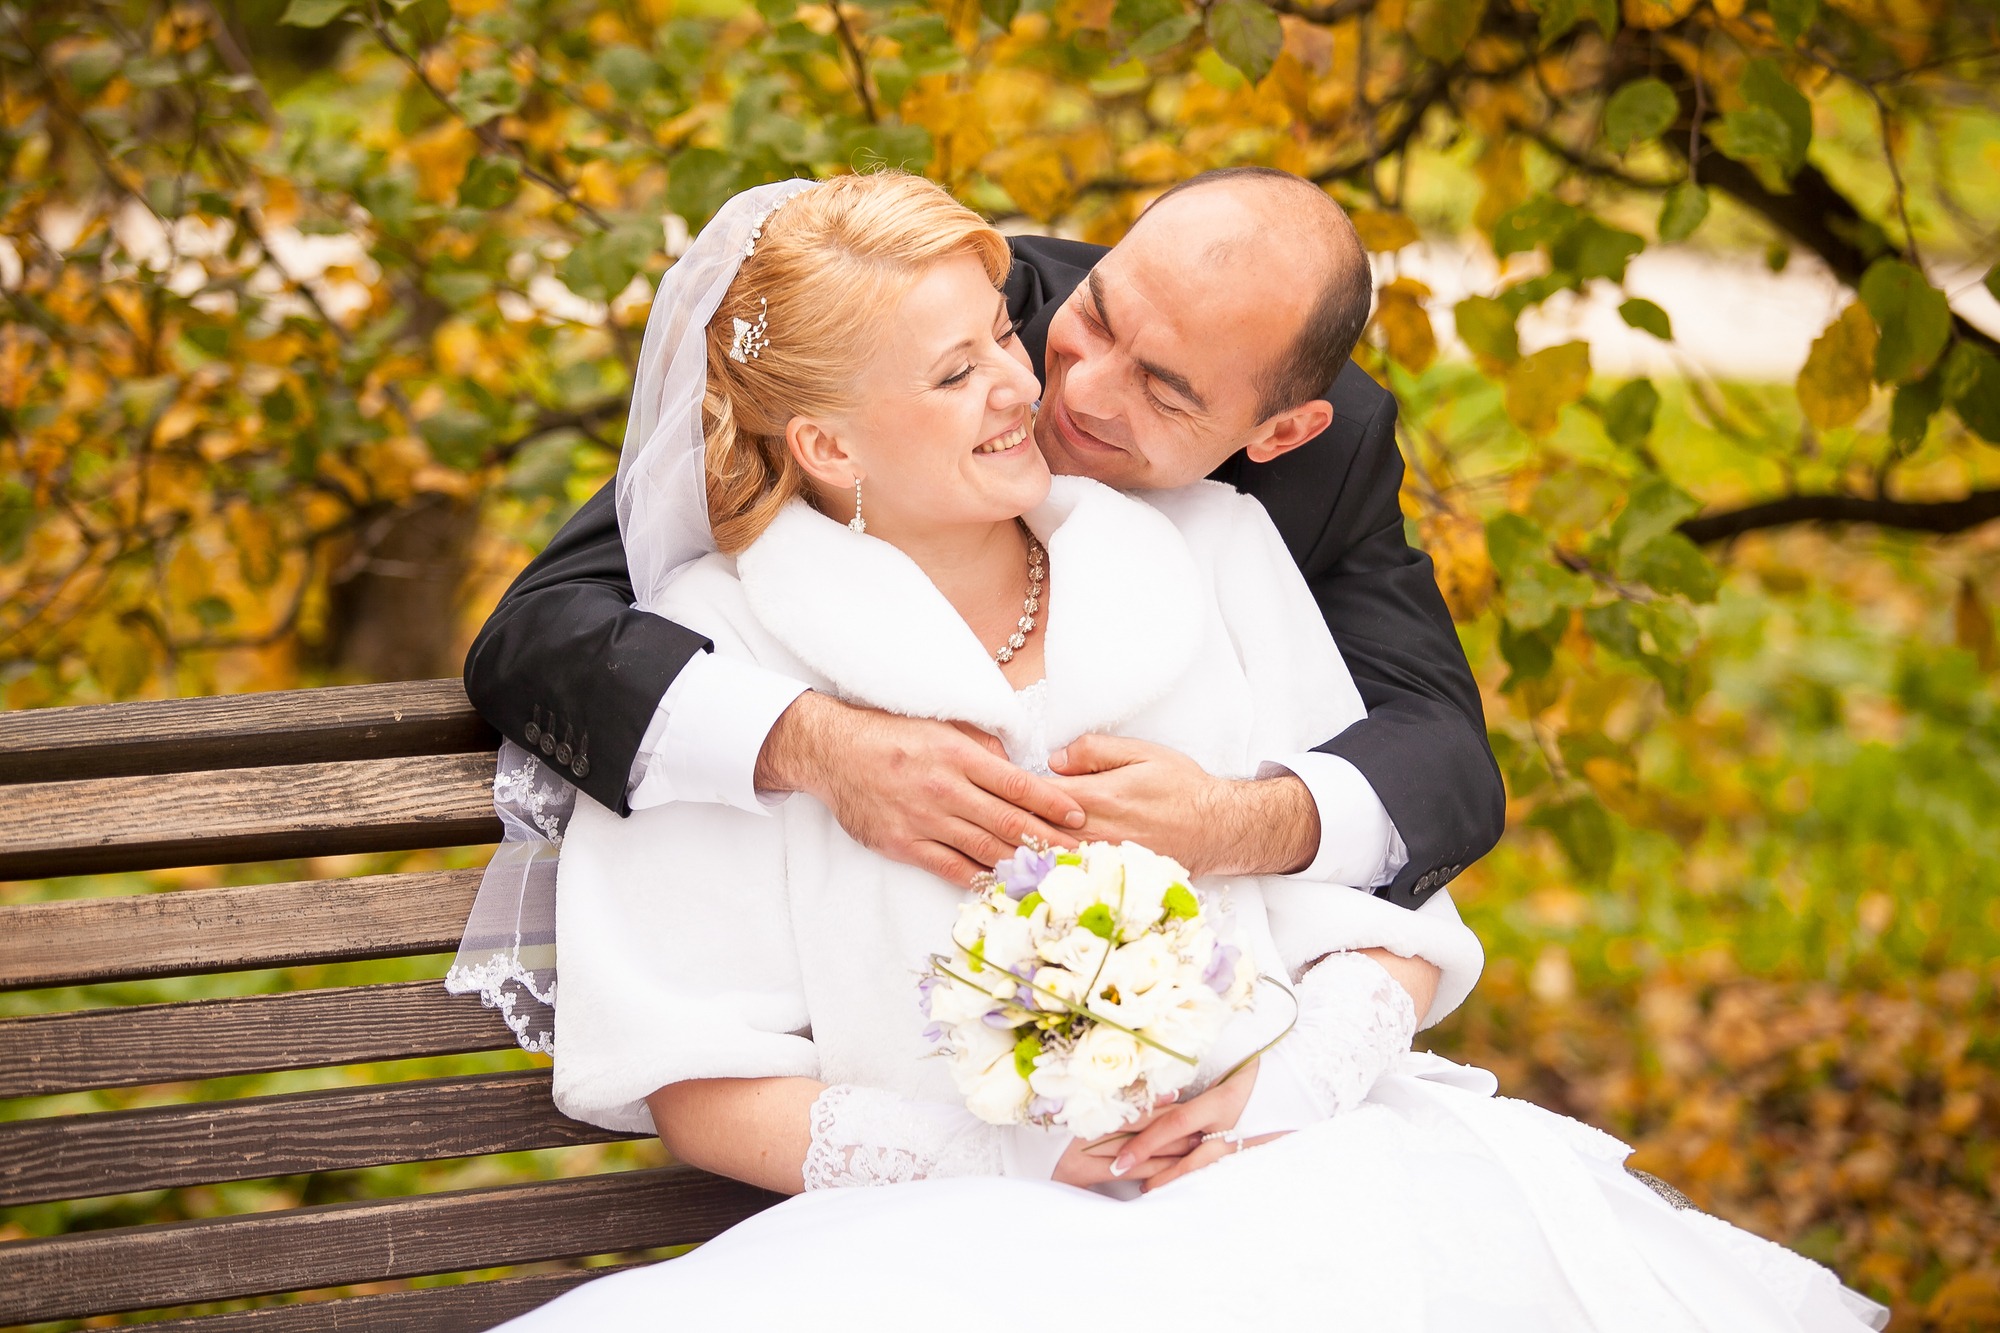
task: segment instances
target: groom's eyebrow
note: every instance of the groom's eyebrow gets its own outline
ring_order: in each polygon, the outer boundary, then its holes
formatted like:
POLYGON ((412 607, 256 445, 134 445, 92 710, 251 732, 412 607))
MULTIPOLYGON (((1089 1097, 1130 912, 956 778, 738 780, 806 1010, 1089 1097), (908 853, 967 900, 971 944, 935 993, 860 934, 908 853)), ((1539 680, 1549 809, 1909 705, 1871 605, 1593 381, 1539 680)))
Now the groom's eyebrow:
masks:
MULTIPOLYGON (((1209 406, 1184 375, 1156 363, 1135 358, 1135 363, 1147 374, 1164 385, 1193 406, 1197 411, 1206 413, 1209 406)), ((1107 335, 1115 339, 1105 302, 1102 281, 1094 268, 1086 277, 1086 283, 1094 309, 1094 316, 1107 335)))

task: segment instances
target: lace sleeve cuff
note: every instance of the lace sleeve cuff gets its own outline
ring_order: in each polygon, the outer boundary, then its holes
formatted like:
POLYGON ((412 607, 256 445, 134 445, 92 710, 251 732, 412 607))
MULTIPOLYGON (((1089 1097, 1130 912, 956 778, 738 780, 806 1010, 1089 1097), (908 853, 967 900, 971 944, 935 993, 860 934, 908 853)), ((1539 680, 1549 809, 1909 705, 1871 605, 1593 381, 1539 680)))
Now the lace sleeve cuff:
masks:
POLYGON ((1257 1082, 1236 1126, 1246 1137, 1297 1129, 1353 1108, 1366 1098, 1378 1078, 1409 1050, 1416 1028, 1415 1010, 1409 994, 1374 960, 1358 953, 1334 953, 1309 971, 1297 987, 1301 1013, 1296 1028, 1260 1064, 1257 1082))
POLYGON ((1069 1138, 1028 1126, 1002 1128, 982 1122, 960 1106, 912 1101, 882 1090, 838 1083, 823 1090, 810 1109, 810 1142, 801 1173, 805 1190, 881 1185, 957 1176, 1000 1175, 1048 1180, 1069 1138))

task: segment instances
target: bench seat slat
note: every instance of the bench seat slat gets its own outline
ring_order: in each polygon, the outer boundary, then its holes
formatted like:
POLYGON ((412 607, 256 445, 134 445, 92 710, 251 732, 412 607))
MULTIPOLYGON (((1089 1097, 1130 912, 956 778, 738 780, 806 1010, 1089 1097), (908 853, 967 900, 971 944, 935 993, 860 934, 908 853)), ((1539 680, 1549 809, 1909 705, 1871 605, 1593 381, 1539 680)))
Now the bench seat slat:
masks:
POLYGON ((549 1070, 534 1070, 329 1090, 223 1102, 0 1122, 0 1207, 274 1176, 615 1141, 639 1136, 595 1127, 563 1116, 553 1105, 549 1070))
POLYGON ((483 871, 470 869, 150 893, 0 907, 0 990, 7 990, 393 957, 455 949, 483 871))
POLYGON ((438 980, 399 983, 30 1016, 0 1021, 0 1097, 18 1097, 425 1056, 436 1056, 510 1048, 515 1040, 496 1011, 485 1008, 477 996, 448 994, 438 980))
POLYGON ((497 842, 502 831, 491 806, 492 754, 481 753, 221 770, 180 775, 168 780, 147 776, 25 784, 9 787, 0 825, 0 878, 15 879, 497 842))
POLYGON ((344 1203, 219 1219, 109 1229, 0 1244, 0 1324, 69 1318, 683 1244, 702 1241, 779 1200, 774 1194, 685 1167, 671 1167, 405 1198, 344 1203))
POLYGON ((22 711, 8 715, 0 729, 0 783, 20 783, 491 750, 498 746, 498 736, 474 711, 459 680, 449 679, 22 711))
POLYGON ((619 1264, 430 1288, 267 1307, 192 1318, 150 1322, 144 1326, 156 1333, 478 1333, 537 1307, 581 1283, 641 1265, 619 1264))

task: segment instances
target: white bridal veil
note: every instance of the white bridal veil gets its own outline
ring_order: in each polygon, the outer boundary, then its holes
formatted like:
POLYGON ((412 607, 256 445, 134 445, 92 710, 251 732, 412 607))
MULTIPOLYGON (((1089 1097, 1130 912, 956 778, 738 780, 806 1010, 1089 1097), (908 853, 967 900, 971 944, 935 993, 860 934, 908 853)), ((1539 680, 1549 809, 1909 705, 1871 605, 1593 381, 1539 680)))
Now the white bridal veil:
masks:
MULTIPOLYGON (((679 570, 715 549, 707 509, 702 404, 707 382, 706 328, 773 210, 815 182, 788 180, 752 188, 729 200, 664 276, 653 302, 640 354, 616 483, 616 510, 638 610, 652 611, 679 570)), ((507 740, 499 752, 493 795, 506 837, 489 862, 445 985, 452 993, 475 993, 502 1015, 523 1049, 553 1055, 556 993, 555 899, 558 850, 577 792, 544 757, 507 740)))

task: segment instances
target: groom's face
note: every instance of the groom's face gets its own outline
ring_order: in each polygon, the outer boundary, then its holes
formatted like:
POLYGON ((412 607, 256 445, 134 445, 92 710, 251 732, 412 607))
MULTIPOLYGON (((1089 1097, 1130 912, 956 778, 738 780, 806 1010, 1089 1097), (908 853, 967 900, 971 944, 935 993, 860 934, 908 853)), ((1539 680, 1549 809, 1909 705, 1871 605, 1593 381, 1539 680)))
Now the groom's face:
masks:
POLYGON ((1257 233, 1235 192, 1220 186, 1177 195, 1159 206, 1103 259, 1053 317, 1047 336, 1044 391, 1035 434, 1053 472, 1086 475, 1123 489, 1169 489, 1204 477, 1257 435, 1266 372, 1289 350, 1304 322, 1308 295, 1278 253, 1245 250, 1240 238, 1257 233))

